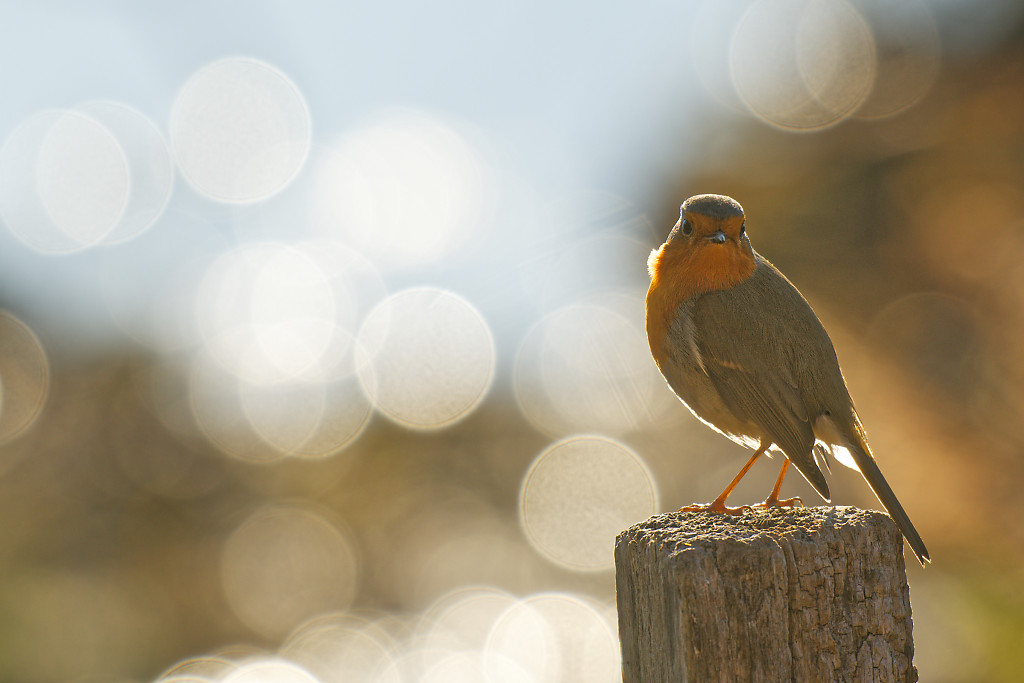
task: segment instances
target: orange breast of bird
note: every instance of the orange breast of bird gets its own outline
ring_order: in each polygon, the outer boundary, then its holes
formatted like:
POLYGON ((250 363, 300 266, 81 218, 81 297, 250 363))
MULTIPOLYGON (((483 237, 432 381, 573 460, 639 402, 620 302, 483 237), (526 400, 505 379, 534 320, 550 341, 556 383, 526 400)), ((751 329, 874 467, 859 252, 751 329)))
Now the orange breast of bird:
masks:
POLYGON ((646 302, 648 339, 652 355, 671 388, 696 417, 709 426, 746 445, 756 445, 761 435, 756 426, 737 416, 724 401, 708 376, 698 345, 700 331, 695 328, 692 315, 695 302, 702 294, 732 288, 748 280, 758 267, 755 259, 736 249, 713 249, 690 248, 687 243, 670 241, 651 254, 649 261, 651 280, 646 302))
POLYGON ((728 288, 737 285, 751 276, 756 269, 756 260, 736 250, 728 249, 688 249, 683 245, 675 245, 667 242, 652 253, 648 263, 651 279, 646 299, 647 317, 646 323, 648 339, 652 354, 660 368, 668 355, 668 333, 681 307, 695 296, 704 293, 728 288))

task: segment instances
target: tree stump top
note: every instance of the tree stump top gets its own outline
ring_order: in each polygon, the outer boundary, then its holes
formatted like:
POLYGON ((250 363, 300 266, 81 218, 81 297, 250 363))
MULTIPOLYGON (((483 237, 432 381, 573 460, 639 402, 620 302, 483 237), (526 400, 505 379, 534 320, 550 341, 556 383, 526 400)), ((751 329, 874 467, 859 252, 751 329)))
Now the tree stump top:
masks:
POLYGON ((620 533, 619 539, 645 537, 650 541, 674 545, 677 552, 690 548, 718 546, 723 543, 756 544, 769 541, 789 543, 810 543, 823 542, 853 546, 860 545, 865 526, 871 526, 873 533, 879 533, 887 554, 891 552, 893 545, 898 543, 902 557, 902 536, 889 516, 881 512, 845 506, 822 506, 818 507, 800 507, 789 510, 774 508, 767 510, 756 509, 741 515, 732 515, 701 512, 672 512, 654 516, 620 533))

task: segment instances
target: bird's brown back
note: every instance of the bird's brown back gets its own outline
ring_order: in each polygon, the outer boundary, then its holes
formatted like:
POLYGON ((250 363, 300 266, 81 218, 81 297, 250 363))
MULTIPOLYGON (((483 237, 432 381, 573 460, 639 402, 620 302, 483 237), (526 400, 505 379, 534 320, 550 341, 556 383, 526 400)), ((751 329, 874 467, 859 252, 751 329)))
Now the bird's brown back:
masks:
POLYGON ((780 448, 824 497, 829 498, 827 484, 811 454, 815 439, 813 425, 820 415, 829 415, 843 428, 858 429, 859 423, 829 337, 808 303, 790 282, 769 262, 755 252, 758 267, 751 276, 735 286, 705 293, 694 298, 689 312, 696 346, 705 367, 707 375, 723 403, 739 421, 752 423, 761 430, 761 438, 768 438, 780 448))

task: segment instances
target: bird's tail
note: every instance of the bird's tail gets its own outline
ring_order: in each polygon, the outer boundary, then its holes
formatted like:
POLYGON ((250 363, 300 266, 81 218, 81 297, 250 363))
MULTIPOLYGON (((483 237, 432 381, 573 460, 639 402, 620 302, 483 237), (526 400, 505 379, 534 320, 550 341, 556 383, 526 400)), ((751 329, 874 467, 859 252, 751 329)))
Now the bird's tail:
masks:
POLYGON ((863 439, 856 439, 862 444, 850 444, 849 450, 860 471, 879 501, 894 520, 916 556, 923 566, 926 562, 930 562, 930 556, 925 544, 875 462, 863 439))

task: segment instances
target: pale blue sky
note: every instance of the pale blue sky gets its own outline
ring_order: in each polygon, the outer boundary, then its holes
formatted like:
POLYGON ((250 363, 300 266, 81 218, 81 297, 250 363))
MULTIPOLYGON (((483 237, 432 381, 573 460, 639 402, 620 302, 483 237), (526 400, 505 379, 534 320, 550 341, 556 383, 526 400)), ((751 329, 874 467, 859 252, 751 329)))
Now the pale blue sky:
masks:
MULTIPOLYGON (((301 213, 317 154, 344 134, 372 123, 393 107, 412 108, 479 136, 486 162, 505 191, 483 240, 460 258, 384 274, 389 290, 416 284, 441 285, 474 299, 500 332, 504 316, 510 329, 541 312, 518 287, 494 281, 555 258, 596 224, 573 207, 566 226, 523 227, 539 206, 586 204, 590 195, 611 196, 643 213, 658 196, 666 181, 695 162, 692 141, 729 135, 728 118, 740 115, 718 103, 697 75, 696 64, 728 94, 727 68, 710 68, 729 51, 715 35, 729 36, 729 24, 749 2, 599 2, 591 3, 435 1, 427 2, 184 2, 24 2, 6 8, 0 28, 0 139, 35 112, 98 100, 118 101, 143 113, 167 136, 169 115, 176 94, 189 76, 211 62, 229 56, 251 57, 273 65, 296 84, 309 108, 312 131, 310 159, 285 191, 256 206, 229 207, 198 196, 176 173, 173 194, 163 216, 141 237, 129 243, 57 256, 36 255, 0 229, 0 306, 9 307, 62 349, 91 348, 124 338, 112 323, 102 293, 112 277, 123 291, 114 301, 126 318, 153 306, 149 292, 191 260, 265 234, 245 226, 267 214, 287 217, 270 236, 283 240, 303 236, 301 213)), ((992 38, 1012 5, 996 3, 944 28, 943 40, 961 49, 992 38)), ((602 232, 652 241, 666 226, 638 230, 628 207, 618 223, 598 225, 602 232)), ((623 283, 620 272, 594 286, 617 286, 644 278, 642 259, 623 283)), ((964 17, 967 3, 944 0, 939 19, 964 17)))

